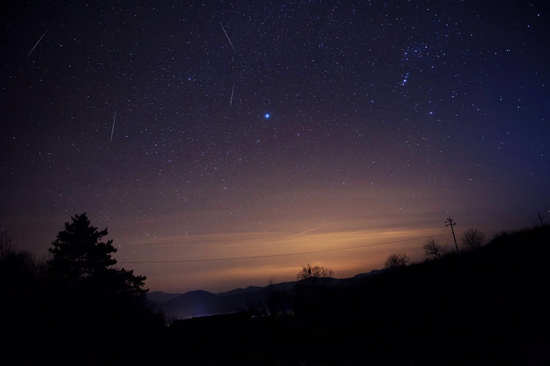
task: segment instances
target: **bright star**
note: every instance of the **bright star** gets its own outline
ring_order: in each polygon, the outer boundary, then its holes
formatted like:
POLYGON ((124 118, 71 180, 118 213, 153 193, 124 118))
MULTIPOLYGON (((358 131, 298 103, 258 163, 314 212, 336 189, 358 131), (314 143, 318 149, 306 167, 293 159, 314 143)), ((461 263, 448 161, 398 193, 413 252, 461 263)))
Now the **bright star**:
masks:
POLYGON ((270 118, 270 114, 268 113, 267 112, 264 116, 265 119, 269 119, 270 118))

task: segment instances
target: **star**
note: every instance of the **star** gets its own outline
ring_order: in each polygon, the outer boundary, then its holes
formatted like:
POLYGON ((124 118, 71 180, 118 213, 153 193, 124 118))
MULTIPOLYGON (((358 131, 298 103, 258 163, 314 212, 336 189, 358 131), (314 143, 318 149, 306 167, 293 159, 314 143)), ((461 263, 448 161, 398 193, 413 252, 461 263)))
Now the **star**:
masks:
MULTIPOLYGON (((387 7, 383 1, 319 1, 313 9, 306 1, 295 1, 292 9, 251 0, 239 1, 239 11, 215 1, 158 2, 153 11, 147 1, 120 2, 101 25, 94 20, 105 16, 103 8, 76 1, 74 7, 27 8, 22 18, 18 11, 7 12, 8 23, 26 32, 10 31, 6 52, 15 57, 2 57, 2 90, 10 99, 0 111, 2 135, 10 139, 0 145, 1 196, 0 227, 39 256, 47 252, 59 225, 70 219, 70 215, 87 212, 92 223, 102 229, 108 226, 115 244, 123 245, 117 254, 120 260, 134 261, 247 257, 247 250, 259 256, 307 251, 317 245, 351 247, 389 228, 422 237, 428 228, 436 235, 449 212, 466 224, 489 230, 512 229, 531 224, 535 213, 550 210, 550 201, 539 198, 549 181, 550 129, 548 127, 550 71, 544 61, 550 58, 550 48, 543 46, 550 23, 544 22, 544 2, 494 2, 494 8, 480 2, 432 2, 438 13, 403 0, 403 6, 387 7), (292 238, 299 231, 333 222, 338 229, 324 230, 322 244, 316 243, 322 233, 316 231, 292 238), (27 219, 39 226, 30 231, 17 223, 27 219), (512 189, 525 193, 524 200, 515 195, 499 195, 512 189), (68 24, 56 27, 59 18, 68 24)), ((152 289, 183 292, 185 289, 221 291, 250 285, 238 266, 245 263, 224 260, 198 274, 192 267, 167 267, 171 264, 135 264, 135 271, 148 277, 147 284, 152 289), (159 276, 170 268, 171 276, 159 276)), ((339 255, 268 257, 263 260, 246 262, 246 276, 257 284, 272 276, 279 280, 293 280, 305 261, 317 261, 335 269, 339 276, 353 275, 361 257, 361 271, 378 268, 394 247, 370 257, 370 249, 342 251, 339 255)), ((402 243, 421 252, 417 244, 402 243)))

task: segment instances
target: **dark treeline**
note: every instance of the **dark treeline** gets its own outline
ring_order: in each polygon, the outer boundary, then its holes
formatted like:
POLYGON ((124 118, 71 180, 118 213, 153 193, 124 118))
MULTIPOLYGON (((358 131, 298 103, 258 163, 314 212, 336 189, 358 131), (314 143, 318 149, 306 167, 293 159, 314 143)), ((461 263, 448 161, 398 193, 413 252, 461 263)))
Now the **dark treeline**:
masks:
POLYGON ((409 265, 400 265, 344 286, 331 285, 332 270, 306 265, 298 275, 300 281, 292 291, 272 290, 264 304, 251 304, 248 311, 237 314, 174 321, 167 327, 165 318, 150 307, 144 297, 143 278, 116 266, 109 254, 115 252, 110 242, 100 242, 107 233, 90 226, 87 218, 77 215, 53 243, 49 260, 38 260, 28 253, 14 250, 5 235, 0 245, 1 337, 3 364, 59 364, 102 365, 112 364, 251 365, 343 365, 351 364, 396 365, 448 364, 465 365, 498 364, 547 364, 546 348, 550 338, 549 289, 550 227, 542 227, 498 234, 488 244, 465 251, 433 255, 431 260, 409 265), (67 249, 76 240, 89 249, 84 251, 67 249))
POLYGON ((0 292, 3 298, 0 302, 1 352, 2 364, 32 365, 37 364, 68 365, 99 365, 142 360, 145 354, 142 350, 147 349, 164 324, 163 317, 146 306, 143 284, 145 277, 134 276, 132 271, 116 268, 116 260, 110 256, 117 250, 111 245, 112 241, 101 242, 102 237, 107 235, 107 230, 97 231, 84 214, 75 216, 70 223, 65 223, 65 230, 59 233, 50 250, 51 255, 47 260, 37 258, 28 252, 15 250, 8 235, 4 231, 0 243, 0 292))
MULTIPOLYGON (((303 276, 295 290, 284 293, 275 291, 273 298, 267 300, 267 311, 273 315, 251 317, 246 314, 201 318, 178 321, 173 324, 166 344, 168 349, 176 349, 182 342, 192 351, 185 359, 192 364, 345 365, 365 364, 370 365, 487 365, 491 364, 534 365, 548 364, 547 345, 550 341, 550 301, 547 295, 549 289, 550 227, 541 227, 508 233, 500 233, 486 245, 457 253, 450 252, 430 260, 406 266, 398 266, 366 278, 354 286, 323 286, 319 278, 313 286, 303 276), (292 303, 294 314, 273 316, 277 309, 284 309, 287 303, 292 303)), ((257 314, 265 313, 265 307, 256 306, 251 310, 257 314)))

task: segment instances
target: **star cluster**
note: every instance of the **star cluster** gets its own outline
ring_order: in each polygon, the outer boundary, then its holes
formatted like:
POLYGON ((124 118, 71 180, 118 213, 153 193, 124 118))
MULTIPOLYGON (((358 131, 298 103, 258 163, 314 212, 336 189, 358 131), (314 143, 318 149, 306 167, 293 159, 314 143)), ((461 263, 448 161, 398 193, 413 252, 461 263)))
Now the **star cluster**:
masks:
POLYGON ((548 212, 550 79, 548 5, 543 1, 245 1, 15 2, 7 7, 1 62, 2 92, 0 225, 14 235, 17 245, 42 254, 71 215, 87 211, 94 225, 107 228, 119 249, 118 258, 147 276, 153 289, 176 290, 202 288, 215 289, 266 283, 271 275, 280 280, 292 279, 301 263, 314 262, 334 268, 339 277, 379 267, 390 248, 258 259, 170 264, 165 261, 274 255, 343 247, 372 240, 442 234, 444 218, 452 214, 463 229, 471 225, 491 231, 534 224, 537 212, 548 212))

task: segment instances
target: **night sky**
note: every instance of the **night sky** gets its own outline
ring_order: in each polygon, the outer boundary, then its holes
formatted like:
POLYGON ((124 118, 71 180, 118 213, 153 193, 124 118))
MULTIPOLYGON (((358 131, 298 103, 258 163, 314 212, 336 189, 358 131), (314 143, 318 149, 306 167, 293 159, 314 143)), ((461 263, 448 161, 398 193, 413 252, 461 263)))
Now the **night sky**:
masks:
POLYGON ((550 222, 550 40, 550 7, 545 1, 211 1, 107 1, 103 2, 17 1, 2 10, 1 84, 0 225, 13 237, 15 246, 43 256, 69 217, 86 211, 93 225, 108 230, 120 265, 148 278, 146 286, 153 290, 180 292, 198 289, 214 291, 293 280, 304 263, 332 267, 337 278, 381 268, 387 254, 406 250, 416 261, 422 258, 421 244, 430 236, 450 247, 453 240, 443 222, 449 215, 457 221, 457 233, 474 226, 494 235, 496 231, 536 225, 538 212, 550 222))

